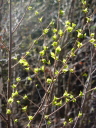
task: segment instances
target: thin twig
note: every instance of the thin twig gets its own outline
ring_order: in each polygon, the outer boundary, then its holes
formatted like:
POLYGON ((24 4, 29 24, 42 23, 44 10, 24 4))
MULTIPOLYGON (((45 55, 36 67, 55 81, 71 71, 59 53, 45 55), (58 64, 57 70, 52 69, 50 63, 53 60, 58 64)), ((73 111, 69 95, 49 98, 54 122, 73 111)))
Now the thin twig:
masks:
POLYGON ((32 0, 30 0, 29 4, 26 8, 24 13, 21 19, 18 24, 14 29, 12 33, 12 34, 17 30, 24 18, 28 9, 28 7, 30 4, 32 0))
POLYGON ((6 118, 5 117, 1 112, 0 114, 1 118, 7 123, 8 123, 6 118))

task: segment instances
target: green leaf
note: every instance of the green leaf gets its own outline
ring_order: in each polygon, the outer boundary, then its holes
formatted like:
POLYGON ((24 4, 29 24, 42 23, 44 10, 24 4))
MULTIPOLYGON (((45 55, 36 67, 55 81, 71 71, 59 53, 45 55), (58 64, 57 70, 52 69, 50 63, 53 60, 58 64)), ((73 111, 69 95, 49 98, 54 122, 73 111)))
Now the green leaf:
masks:
POLYGON ((17 123, 18 121, 18 119, 14 119, 14 122, 17 123))
POLYGON ((47 34, 49 30, 49 28, 48 30, 47 28, 43 30, 43 34, 47 34))
POLYGON ((57 29, 55 27, 52 31, 54 32, 52 33, 56 33, 57 31, 57 29))
POLYGON ((82 47, 83 44, 82 43, 78 41, 77 44, 78 49, 79 48, 82 47))
POLYGON ((39 18, 38 19, 40 23, 41 21, 42 23, 43 17, 39 18))
POLYGON ((59 73, 58 69, 57 71, 56 69, 55 74, 58 75, 59 73))
POLYGON ((40 60, 45 64, 47 63, 47 60, 45 59, 40 60))
POLYGON ((69 26, 71 24, 69 20, 68 19, 65 23, 66 26, 69 26))
POLYGON ((94 43, 96 40, 93 38, 92 37, 89 41, 92 43, 94 43))
POLYGON ((49 48, 47 46, 43 46, 44 51, 45 51, 49 48))
POLYGON ((15 101, 19 104, 20 104, 20 101, 19 100, 15 101))
POLYGON ((80 111, 78 114, 78 117, 81 117, 83 115, 80 111))
POLYGON ((49 126, 51 123, 51 121, 48 120, 47 123, 49 126))
POLYGON ((91 33, 90 36, 93 37, 95 36, 95 33, 91 33))
POLYGON ((66 104, 67 103, 71 100, 67 98, 65 100, 66 104))
POLYGON ((87 13, 88 12, 88 8, 86 8, 82 10, 84 11, 82 12, 87 13))
POLYGON ((88 17, 86 17, 87 21, 87 23, 91 21, 92 21, 92 19, 88 17))
POLYGON ((18 96, 19 92, 18 94, 18 91, 16 91, 12 93, 12 97, 18 96))
POLYGON ((44 50, 43 50, 39 52, 41 56, 44 56, 45 52, 44 50))
POLYGON ((83 34, 79 32, 78 33, 77 37, 79 38, 83 38, 83 34))
POLYGON ((8 100, 9 105, 10 104, 13 103, 14 100, 11 96, 8 100))
POLYGON ((12 113, 10 109, 7 109, 6 112, 6 114, 11 114, 12 113))
POLYGON ((72 102, 76 102, 76 98, 74 98, 73 97, 72 102))
POLYGON ((72 32, 73 31, 73 27, 69 26, 68 25, 67 30, 68 32, 72 32))
POLYGON ((28 67, 26 68, 24 69, 28 71, 29 71, 30 68, 28 67))
POLYGON ((33 116, 28 116, 28 118, 30 121, 33 120, 33 116))
POLYGON ((63 95, 64 96, 68 97, 69 95, 69 94, 66 90, 63 95))
POLYGON ((68 65, 66 64, 62 70, 62 72, 66 73, 69 69, 68 70, 68 65))
POLYGON ((21 109, 25 112, 26 112, 27 108, 27 106, 26 106, 21 109))
POLYGON ((68 61, 65 59, 63 59, 63 63, 66 63, 68 61))
POLYGON ((67 123, 67 122, 65 120, 63 123, 65 127, 67 123))
POLYGON ((32 6, 28 6, 28 10, 32 10, 32 6))
POLYGON ((17 82, 20 82, 21 80, 20 76, 19 78, 18 76, 16 79, 17 82))
POLYGON ((80 90, 79 96, 84 96, 83 92, 81 91, 80 90))
POLYGON ((35 11, 35 14, 36 16, 40 14, 39 13, 38 11, 35 11))
POLYGON ((63 69, 62 72, 66 73, 67 71, 68 73, 68 69, 63 69))
POLYGON ((86 0, 83 0, 81 1, 83 5, 86 5, 86 0))
POLYGON ((56 56, 54 52, 51 52, 51 56, 54 60, 56 56))
POLYGON ((83 76, 87 77, 88 75, 89 74, 85 73, 81 76, 83 76))
POLYGON ((56 40, 57 39, 57 35, 55 34, 52 36, 53 40, 56 40))
POLYGON ((61 30, 59 30, 58 33, 60 36, 63 36, 64 32, 61 30))
POLYGON ((59 45, 55 50, 57 55, 58 54, 59 54, 61 50, 61 47, 59 45))
POLYGON ((61 15, 62 15, 66 12, 64 10, 60 10, 59 13, 61 15))
POLYGON ((61 102, 57 102, 56 105, 57 106, 62 106, 62 100, 59 101, 61 102))
POLYGON ((43 66, 39 69, 42 71, 44 71, 45 67, 43 66))
POLYGON ((72 99, 75 97, 72 95, 69 96, 71 100, 72 99))
POLYGON ((53 79, 47 78, 46 82, 50 84, 52 81, 52 80, 53 79))
POLYGON ((40 69, 38 68, 34 68, 34 72, 37 73, 38 73, 40 69))
POLYGON ((76 26, 76 24, 72 23, 72 27, 75 28, 76 26))
POLYGON ((48 119, 48 115, 45 115, 44 118, 47 119, 48 119))
POLYGON ((52 24, 52 27, 55 23, 55 21, 53 19, 50 23, 51 26, 52 24))
POLYGON ((72 73, 74 72, 74 69, 70 68, 72 69, 68 70, 72 73))
POLYGON ((26 51, 26 55, 29 55, 30 54, 29 50, 27 53, 26 51))
POLYGON ((28 122, 27 127, 30 128, 30 123, 29 124, 28 122))
POLYGON ((73 121, 72 117, 71 119, 70 117, 69 122, 72 123, 73 121))
POLYGON ((53 101, 56 101, 60 98, 58 98, 55 96, 54 95, 53 101))
POLYGON ((52 44, 52 46, 56 47, 58 44, 58 42, 54 41, 52 44))
POLYGON ((29 66, 28 61, 27 63, 26 59, 20 59, 19 62, 21 64, 23 64, 23 66, 29 66))
POLYGON ((24 100, 28 99, 28 96, 25 94, 23 98, 24 100))
POLYGON ((32 80, 32 78, 28 76, 27 79, 27 80, 31 81, 29 80, 32 80))
POLYGON ((12 88, 16 88, 17 86, 18 85, 14 84, 13 83, 12 88))

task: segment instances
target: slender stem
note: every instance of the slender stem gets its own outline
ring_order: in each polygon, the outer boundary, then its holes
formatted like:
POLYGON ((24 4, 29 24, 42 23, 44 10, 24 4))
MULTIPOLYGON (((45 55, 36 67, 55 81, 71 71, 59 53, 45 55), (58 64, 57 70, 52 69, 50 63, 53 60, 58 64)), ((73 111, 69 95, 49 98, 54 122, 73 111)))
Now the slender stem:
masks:
POLYGON ((1 113, 0 112, 0 116, 7 124, 7 120, 5 116, 1 113))
MULTIPOLYGON (((7 92, 7 99, 9 99, 11 95, 11 86, 10 88, 11 84, 10 86, 11 82, 11 59, 12 45, 12 22, 11 11, 12 13, 11 8, 11 0, 10 0, 9 9, 9 13, 10 21, 9 26, 10 24, 9 37, 9 55, 8 60, 9 58, 8 65, 8 79, 7 92)), ((10 128, 10 114, 8 114, 8 128, 10 128)), ((8 108, 10 108, 9 104, 7 107, 8 108)))

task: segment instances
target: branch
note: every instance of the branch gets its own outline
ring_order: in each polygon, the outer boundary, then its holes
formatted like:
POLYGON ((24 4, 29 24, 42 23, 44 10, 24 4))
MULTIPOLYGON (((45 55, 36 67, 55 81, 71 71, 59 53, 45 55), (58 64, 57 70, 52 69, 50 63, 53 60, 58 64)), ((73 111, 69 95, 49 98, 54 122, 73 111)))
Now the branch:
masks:
POLYGON ((7 123, 7 119, 5 117, 2 113, 0 113, 0 117, 7 123))
POLYGON ((31 2, 31 0, 30 0, 29 5, 26 7, 25 12, 22 17, 18 24, 14 29, 12 33, 12 34, 17 30, 24 18, 27 11, 27 9, 31 2))
POLYGON ((2 44, 3 48, 1 49, 5 49, 4 48, 9 52, 9 50, 6 45, 2 42, 0 42, 2 44))

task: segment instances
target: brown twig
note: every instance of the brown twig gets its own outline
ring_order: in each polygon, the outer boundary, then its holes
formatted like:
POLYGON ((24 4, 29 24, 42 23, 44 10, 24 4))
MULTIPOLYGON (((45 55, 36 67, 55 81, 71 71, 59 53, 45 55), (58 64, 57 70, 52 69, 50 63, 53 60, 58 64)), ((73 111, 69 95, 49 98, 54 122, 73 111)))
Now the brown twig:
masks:
POLYGON ((7 123, 8 123, 8 121, 2 113, 0 113, 1 118, 7 123))

